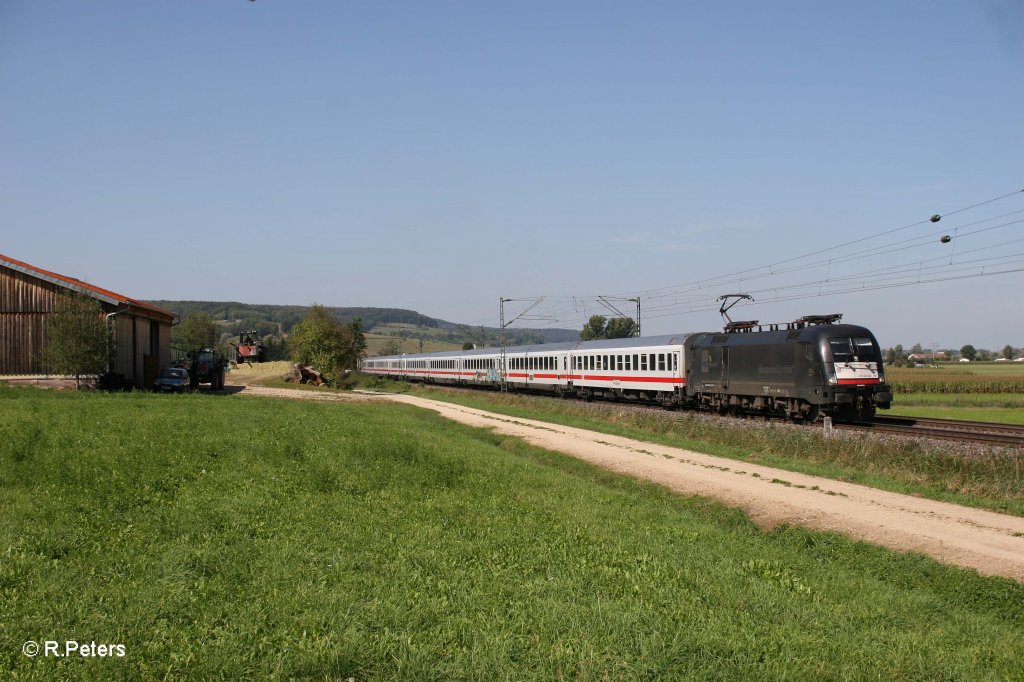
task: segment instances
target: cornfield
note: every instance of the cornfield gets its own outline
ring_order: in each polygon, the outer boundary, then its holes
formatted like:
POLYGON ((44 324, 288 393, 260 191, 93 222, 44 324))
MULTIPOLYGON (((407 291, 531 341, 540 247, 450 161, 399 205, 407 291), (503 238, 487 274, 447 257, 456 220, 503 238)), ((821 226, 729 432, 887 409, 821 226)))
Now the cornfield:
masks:
POLYGON ((1024 374, 1007 373, 1003 374, 988 373, 976 374, 962 371, 943 369, 926 369, 886 368, 886 376, 895 393, 969 394, 989 394, 1024 393, 1024 374))

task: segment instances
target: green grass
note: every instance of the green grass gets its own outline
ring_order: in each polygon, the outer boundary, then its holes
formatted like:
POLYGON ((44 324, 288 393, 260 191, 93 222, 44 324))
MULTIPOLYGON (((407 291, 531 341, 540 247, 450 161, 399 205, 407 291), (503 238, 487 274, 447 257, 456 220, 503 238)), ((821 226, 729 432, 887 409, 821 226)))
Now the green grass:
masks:
POLYGON ((1018 676, 1024 636, 1024 586, 826 534, 784 527, 765 534, 738 512, 700 498, 685 498, 498 435, 444 421, 429 411, 384 404, 328 404, 204 395, 174 396, 61 394, 21 389, 0 391, 0 671, 22 678, 371 679, 751 679, 756 678, 1009 679, 1018 676), (124 643, 126 657, 100 660, 27 658, 19 652, 28 638, 124 643))
POLYGON ((899 405, 921 407, 927 406, 942 407, 992 408, 1013 409, 1024 409, 1024 394, 1005 393, 1001 394, 943 394, 921 393, 906 393, 896 397, 895 402, 899 405))
POLYGON ((668 411, 656 409, 624 409, 620 404, 596 401, 592 403, 525 394, 499 394, 495 392, 408 384, 363 376, 358 379, 363 387, 412 392, 417 395, 525 418, 536 419, 628 437, 835 479, 850 481, 874 487, 1024 516, 1024 450, 1008 449, 979 456, 976 449, 951 442, 923 442, 907 439, 825 438, 820 428, 789 428, 787 424, 752 422, 731 418, 709 419, 689 411, 668 411))
POLYGON ((894 416, 923 417, 993 422, 1024 425, 1024 394, 954 394, 910 393, 897 395, 892 409, 885 413, 894 416))

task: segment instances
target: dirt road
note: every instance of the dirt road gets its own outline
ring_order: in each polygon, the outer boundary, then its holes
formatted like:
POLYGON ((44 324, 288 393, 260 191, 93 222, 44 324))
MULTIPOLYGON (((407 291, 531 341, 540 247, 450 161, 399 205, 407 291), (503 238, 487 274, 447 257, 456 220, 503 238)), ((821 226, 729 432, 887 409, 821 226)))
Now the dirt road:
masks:
MULTIPOLYGON (((951 564, 977 569, 981 574, 1006 576, 1024 583, 1024 518, 1005 515, 846 483, 555 424, 512 417, 408 395, 356 394, 347 399, 388 400, 434 410, 447 418, 472 426, 490 428, 543 448, 568 454, 617 472, 654 481, 679 492, 712 497, 744 510, 754 521, 765 527, 788 523, 814 529, 835 531, 900 551, 915 551, 951 564)), ((321 394, 295 390, 248 387, 243 393, 309 399, 346 399, 338 394, 321 394)))

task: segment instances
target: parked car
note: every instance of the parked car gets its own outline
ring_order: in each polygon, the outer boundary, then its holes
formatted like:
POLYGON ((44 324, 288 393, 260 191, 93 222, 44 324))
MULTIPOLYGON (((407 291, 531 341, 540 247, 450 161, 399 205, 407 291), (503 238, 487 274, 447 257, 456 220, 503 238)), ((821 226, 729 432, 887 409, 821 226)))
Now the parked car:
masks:
POLYGON ((183 368, 169 368, 162 371, 154 384, 154 390, 161 392, 186 392, 192 389, 189 375, 187 370, 183 368))

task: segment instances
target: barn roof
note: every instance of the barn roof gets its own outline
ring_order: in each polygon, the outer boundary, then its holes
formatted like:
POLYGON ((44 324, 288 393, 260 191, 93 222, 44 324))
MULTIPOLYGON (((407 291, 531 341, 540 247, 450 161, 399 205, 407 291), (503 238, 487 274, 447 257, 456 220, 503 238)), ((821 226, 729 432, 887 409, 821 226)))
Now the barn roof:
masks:
POLYGON ((0 267, 5 267, 51 283, 112 305, 127 305, 138 309, 152 312, 173 318, 176 314, 152 305, 71 277, 45 270, 0 253, 0 267))

